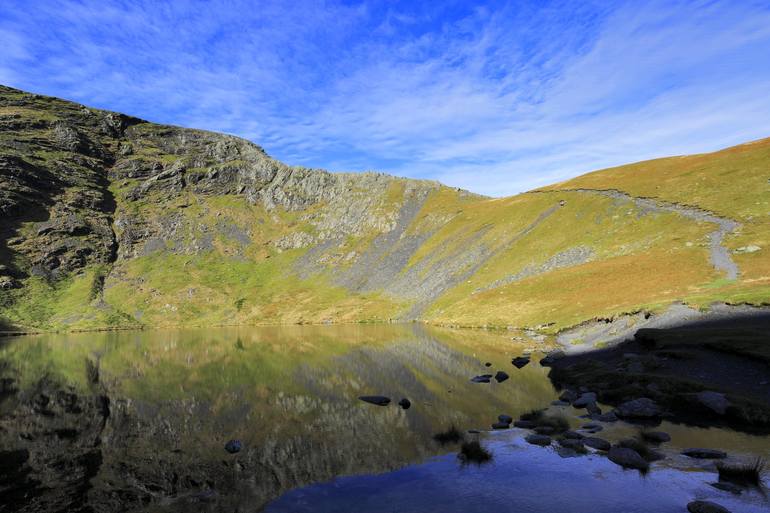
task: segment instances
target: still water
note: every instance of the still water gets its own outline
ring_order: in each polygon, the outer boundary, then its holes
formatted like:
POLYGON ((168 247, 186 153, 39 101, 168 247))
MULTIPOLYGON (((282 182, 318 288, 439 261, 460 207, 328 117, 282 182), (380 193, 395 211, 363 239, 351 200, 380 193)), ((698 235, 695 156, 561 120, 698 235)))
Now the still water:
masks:
MULTIPOLYGON (((285 512, 518 511, 539 512, 680 511, 693 498, 709 498, 740 512, 767 511, 768 503, 761 490, 749 490, 738 496, 708 486, 717 479, 712 463, 689 460, 677 454, 682 447, 712 447, 727 451, 735 461, 770 455, 769 439, 723 430, 662 425, 674 440, 663 448, 668 458, 655 464, 647 476, 621 469, 599 454, 565 459, 554 449, 528 445, 521 430, 488 432, 500 413, 513 416, 549 405, 558 395, 536 360, 520 370, 511 365, 511 357, 545 348, 543 343, 516 332, 454 331, 414 325, 355 325, 229 328, 45 335, 0 339, 0 457, 0 511, 92 510, 97 511, 252 511, 285 512), (482 431, 476 437, 494 454, 491 462, 480 466, 460 464, 455 445, 440 446, 432 437, 451 426, 482 431), (469 378, 503 369, 512 377, 503 383, 475 384, 469 378), (394 402, 384 407, 363 403, 359 395, 388 395, 394 402), (229 455, 223 448, 230 439, 241 440, 242 451, 229 455), (407 411, 394 403, 405 396, 413 403, 407 411)), ((613 440, 633 435, 637 428, 619 423, 607 426, 600 436, 613 440)), ((577 409, 559 407, 575 428, 585 422, 577 409)))

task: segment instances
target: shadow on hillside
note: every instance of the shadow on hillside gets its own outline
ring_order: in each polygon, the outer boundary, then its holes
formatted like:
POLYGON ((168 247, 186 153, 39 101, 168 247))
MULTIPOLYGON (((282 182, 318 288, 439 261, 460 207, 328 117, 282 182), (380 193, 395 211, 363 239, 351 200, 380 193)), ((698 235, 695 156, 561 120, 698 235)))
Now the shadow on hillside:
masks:
POLYGON ((748 432, 770 433, 770 312, 758 312, 703 320, 673 328, 661 329, 640 329, 633 338, 610 348, 566 356, 554 362, 549 377, 557 388, 579 389, 582 385, 597 393, 601 402, 615 406, 630 400, 645 397, 654 400, 673 420, 701 426, 721 425, 748 432))

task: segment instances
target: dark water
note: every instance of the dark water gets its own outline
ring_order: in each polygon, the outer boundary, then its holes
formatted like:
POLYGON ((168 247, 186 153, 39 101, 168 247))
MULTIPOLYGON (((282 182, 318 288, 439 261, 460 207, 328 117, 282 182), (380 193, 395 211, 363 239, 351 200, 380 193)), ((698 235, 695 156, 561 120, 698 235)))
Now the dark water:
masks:
MULTIPOLYGON (((663 425, 674 436, 665 460, 656 464, 646 477, 622 469, 598 455, 564 459, 552 448, 533 447, 522 441, 519 429, 478 435, 493 454, 492 462, 479 467, 459 464, 456 446, 440 446, 431 437, 450 426, 487 431, 500 412, 513 416, 548 405, 558 395, 547 378, 547 370, 534 363, 517 371, 510 358, 543 346, 521 334, 429 329, 418 325, 280 327, 45 335, 0 340, 0 452, 0 511, 298 511, 680 511, 695 497, 710 497, 737 511, 764 511, 768 502, 758 490, 735 496, 707 485, 717 480, 712 464, 695 462, 677 455, 677 448, 699 446, 724 449, 737 461, 756 455, 770 456, 770 440, 733 432, 663 425), (356 397, 370 393, 411 399, 411 409, 362 403, 356 397), (470 376, 504 369, 512 378, 502 383, 472 384, 470 376), (223 448, 229 439, 241 440, 243 450, 231 456, 223 448)), ((634 433, 635 429, 619 422, 601 434, 614 440, 634 433)), ((580 426, 579 411, 567 409, 571 424, 580 426)))

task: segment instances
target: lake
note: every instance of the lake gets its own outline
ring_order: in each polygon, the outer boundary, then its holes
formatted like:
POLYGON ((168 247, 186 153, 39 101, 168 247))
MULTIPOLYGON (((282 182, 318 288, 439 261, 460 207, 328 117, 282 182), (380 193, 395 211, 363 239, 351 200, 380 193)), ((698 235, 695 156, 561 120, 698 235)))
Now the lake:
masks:
MULTIPOLYGON (((417 324, 221 328, 37 335, 0 339, 0 511, 232 511, 307 512, 506 511, 551 512, 682 511, 693 498, 713 499, 734 511, 765 512, 769 503, 761 490, 747 490, 737 495, 709 486, 718 479, 712 462, 679 456, 683 447, 710 447, 727 451, 734 462, 770 455, 769 438, 720 429, 703 429, 665 423, 659 427, 673 437, 661 450, 667 456, 644 475, 618 467, 601 454, 572 457, 553 447, 541 448, 524 442, 525 429, 490 431, 499 414, 518 415, 547 406, 560 395, 548 380, 548 370, 537 363, 548 343, 521 332, 440 329, 417 324), (493 455, 491 462, 479 465, 461 463, 456 444, 440 445, 433 436, 452 427, 480 432, 465 437, 479 440, 493 455), (471 383, 470 377, 502 370, 511 376, 505 382, 471 383), (384 395, 394 400, 386 407, 358 400, 363 395, 384 395), (519 370, 511 364, 511 358, 532 351, 532 362, 519 370), (241 450, 233 455, 224 450, 228 440, 240 440, 241 450), (407 397, 413 405, 405 411, 395 403, 407 397)), ((598 434, 611 441, 635 435, 639 428, 617 421, 598 434)), ((586 422, 574 408, 553 406, 577 429, 586 422)))

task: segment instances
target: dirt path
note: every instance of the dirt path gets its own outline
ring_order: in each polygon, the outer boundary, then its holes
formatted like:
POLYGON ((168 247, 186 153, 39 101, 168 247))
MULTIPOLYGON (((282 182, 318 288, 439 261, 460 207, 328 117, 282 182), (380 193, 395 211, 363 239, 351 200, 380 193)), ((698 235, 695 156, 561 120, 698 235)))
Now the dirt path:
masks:
POLYGON ((650 198, 635 197, 621 191, 612 189, 590 189, 578 188, 576 189, 562 189, 551 191, 532 191, 536 192, 573 192, 597 194, 611 198, 633 202, 638 207, 645 211, 674 213, 695 221, 716 224, 718 228, 709 234, 710 260, 715 269, 725 272, 728 279, 733 280, 738 278, 739 268, 732 258, 730 250, 723 245, 725 236, 740 227, 740 223, 734 220, 718 216, 710 212, 697 208, 650 198))

